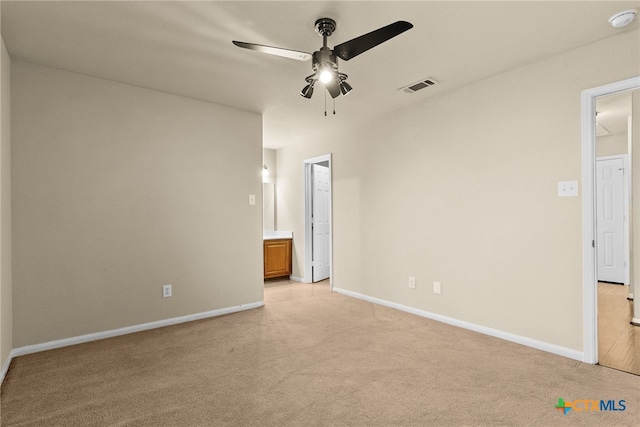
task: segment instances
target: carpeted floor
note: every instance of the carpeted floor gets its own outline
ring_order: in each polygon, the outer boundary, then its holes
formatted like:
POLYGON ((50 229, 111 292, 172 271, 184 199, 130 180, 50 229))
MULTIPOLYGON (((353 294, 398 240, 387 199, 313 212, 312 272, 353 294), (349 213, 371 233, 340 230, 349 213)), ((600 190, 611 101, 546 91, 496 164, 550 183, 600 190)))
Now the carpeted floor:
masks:
POLYGON ((103 425, 151 426, 400 426, 453 425, 640 426, 640 377, 604 367, 589 365, 330 292, 327 284, 306 285, 282 282, 269 284, 265 290, 265 307, 253 310, 15 358, 2 388, 2 426, 80 426, 103 425), (626 411, 571 411, 566 415, 554 408, 558 400, 625 400, 626 411))

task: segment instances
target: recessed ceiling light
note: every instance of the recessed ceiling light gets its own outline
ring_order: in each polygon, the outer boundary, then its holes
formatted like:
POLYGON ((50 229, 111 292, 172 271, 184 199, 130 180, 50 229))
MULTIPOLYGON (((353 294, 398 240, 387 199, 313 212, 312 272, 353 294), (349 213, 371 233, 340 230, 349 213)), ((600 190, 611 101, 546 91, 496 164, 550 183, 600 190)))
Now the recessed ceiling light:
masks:
POLYGON ((610 17, 609 20, 610 24, 615 28, 620 28, 625 26, 629 24, 634 20, 635 16, 639 11, 635 9, 628 9, 630 10, 625 10, 617 13, 610 17))

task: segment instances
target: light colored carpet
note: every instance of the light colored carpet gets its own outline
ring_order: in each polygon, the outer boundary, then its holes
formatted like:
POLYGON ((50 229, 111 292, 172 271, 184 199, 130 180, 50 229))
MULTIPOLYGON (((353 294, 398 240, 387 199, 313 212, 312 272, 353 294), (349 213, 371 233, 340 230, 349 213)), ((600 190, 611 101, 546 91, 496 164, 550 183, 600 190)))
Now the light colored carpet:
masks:
POLYGON ((13 362, 2 389, 2 426, 81 426, 100 425, 159 426, 306 426, 545 425, 640 426, 640 377, 599 366, 592 366, 330 292, 327 284, 305 285, 286 282, 268 285, 265 291, 265 308, 19 357, 13 362), (626 399, 626 411, 570 412, 566 415, 554 408, 560 396, 566 401, 578 399, 626 399))

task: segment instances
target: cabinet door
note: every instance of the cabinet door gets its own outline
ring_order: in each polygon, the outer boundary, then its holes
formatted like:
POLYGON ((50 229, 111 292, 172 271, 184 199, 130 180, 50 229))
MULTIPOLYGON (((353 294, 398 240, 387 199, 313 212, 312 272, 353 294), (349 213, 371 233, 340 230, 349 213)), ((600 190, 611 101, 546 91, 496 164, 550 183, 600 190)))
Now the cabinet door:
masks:
POLYGON ((264 277, 269 278, 287 276, 291 274, 291 239, 284 239, 282 240, 268 240, 264 241, 264 277))

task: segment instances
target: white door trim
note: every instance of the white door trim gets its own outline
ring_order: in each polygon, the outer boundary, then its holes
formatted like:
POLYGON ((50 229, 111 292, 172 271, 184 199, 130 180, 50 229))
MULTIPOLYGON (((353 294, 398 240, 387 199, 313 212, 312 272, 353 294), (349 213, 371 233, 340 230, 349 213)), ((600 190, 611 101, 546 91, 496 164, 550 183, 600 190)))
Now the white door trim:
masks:
POLYGON ((313 185, 312 189, 313 193, 312 209, 313 213, 313 224, 312 231, 313 235, 312 244, 313 249, 312 252, 313 263, 312 274, 312 282, 316 282, 324 280, 330 277, 329 242, 329 196, 329 167, 325 166, 327 162, 311 164, 313 185))
POLYGON ((584 363, 594 364, 598 363, 597 340, 597 296, 596 253, 593 244, 596 238, 595 219, 595 197, 596 193, 595 182, 595 105, 597 97, 640 88, 640 76, 582 91, 581 95, 582 117, 582 173, 583 221, 583 344, 584 363))
POLYGON ((311 225, 312 209, 312 188, 311 165, 317 163, 328 162, 329 170, 329 242, 330 278, 330 289, 333 290, 333 253, 332 230, 332 154, 327 154, 304 160, 304 204, 304 218, 305 236, 304 245, 305 257, 303 283, 312 283, 312 229, 311 225))

